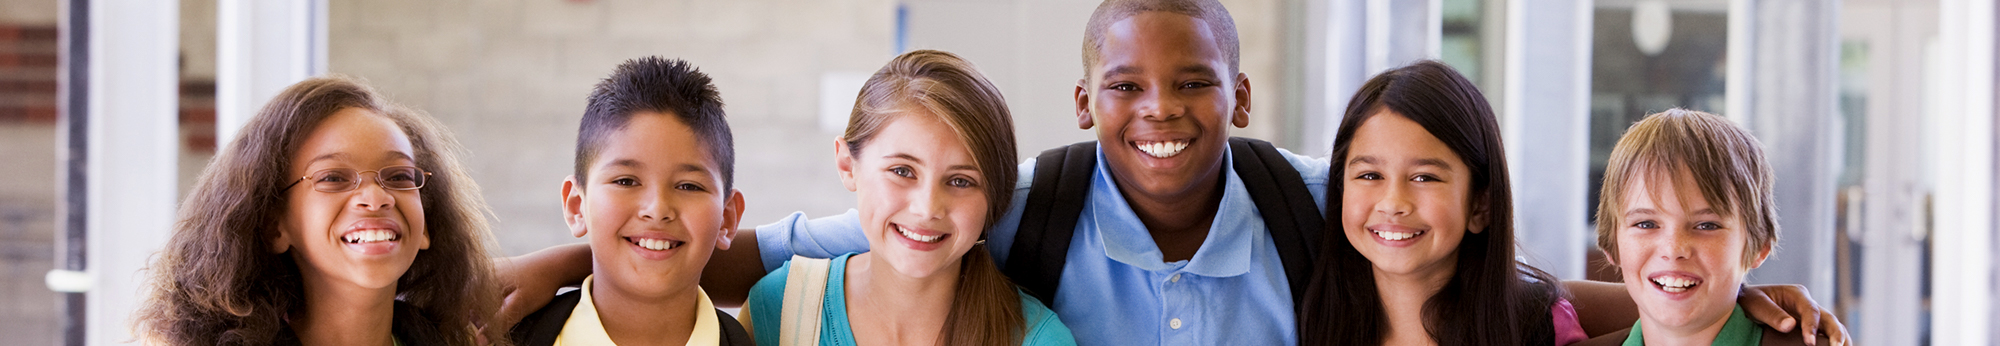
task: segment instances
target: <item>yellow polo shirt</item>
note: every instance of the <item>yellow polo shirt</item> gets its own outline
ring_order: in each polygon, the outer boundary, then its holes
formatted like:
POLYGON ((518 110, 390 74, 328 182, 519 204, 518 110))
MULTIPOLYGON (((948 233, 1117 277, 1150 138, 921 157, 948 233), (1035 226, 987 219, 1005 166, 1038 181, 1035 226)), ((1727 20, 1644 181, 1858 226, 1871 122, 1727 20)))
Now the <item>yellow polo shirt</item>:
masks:
MULTIPOLYGON (((555 346, 615 345, 604 328, 597 312, 594 307, 594 299, 591 294, 593 275, 584 280, 581 298, 564 325, 555 342, 555 346)), ((698 302, 695 325, 686 345, 695 346, 719 345, 721 328, 716 316, 714 306, 703 290, 698 287, 698 302)))

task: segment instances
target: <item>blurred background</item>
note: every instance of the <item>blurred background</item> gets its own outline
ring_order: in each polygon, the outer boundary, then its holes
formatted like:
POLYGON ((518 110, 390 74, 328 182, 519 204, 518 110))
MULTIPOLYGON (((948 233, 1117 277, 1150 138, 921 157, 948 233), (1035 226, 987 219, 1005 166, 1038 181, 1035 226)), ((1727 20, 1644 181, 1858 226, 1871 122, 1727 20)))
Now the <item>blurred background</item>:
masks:
MULTIPOLYGON (((855 202, 831 170, 832 145, 866 76, 899 52, 926 48, 953 51, 973 61, 1009 98, 1024 158, 1047 148, 1094 138, 1075 127, 1072 92, 1081 74, 1080 33, 1096 2, 1049 0, 176 0, 0 0, 0 192, 0 343, 16 345, 112 344, 131 340, 125 321, 138 302, 142 267, 167 236, 182 193, 242 122, 280 88, 308 76, 332 72, 361 78, 392 98, 441 119, 471 151, 466 161, 495 212, 501 257, 577 241, 560 222, 558 188, 571 166, 576 129, 590 87, 624 59, 648 55, 687 59, 715 78, 738 140, 737 182, 748 201, 744 227, 767 223, 794 211, 823 216, 843 212, 855 202)), ((1780 247, 1751 280, 1805 285, 1822 306, 1833 307, 1862 345, 1997 344, 1996 279, 1996 123, 2000 7, 1978 0, 1224 0, 1240 31, 1243 70, 1255 88, 1251 125, 1230 134, 1266 139, 1301 155, 1326 156, 1339 115, 1354 89, 1374 73, 1424 58, 1445 60, 1479 84, 1505 126, 1524 259, 1565 279, 1618 280, 1592 247, 1591 217, 1608 151, 1629 124, 1651 113, 1679 106, 1727 115, 1759 136, 1779 174, 1780 247)))

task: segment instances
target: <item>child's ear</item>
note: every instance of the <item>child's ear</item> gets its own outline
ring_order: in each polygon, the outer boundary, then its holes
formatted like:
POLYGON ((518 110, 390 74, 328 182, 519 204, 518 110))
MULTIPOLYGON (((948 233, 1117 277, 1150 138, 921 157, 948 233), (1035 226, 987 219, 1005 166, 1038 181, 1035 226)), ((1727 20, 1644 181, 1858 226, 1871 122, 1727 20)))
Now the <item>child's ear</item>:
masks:
POLYGON ((1478 234, 1483 232, 1488 227, 1490 210, 1485 201, 1481 200, 1475 200, 1471 202, 1471 206, 1467 220, 1467 229, 1472 233, 1478 234))
POLYGON ((721 250, 728 250, 735 235, 736 235, 744 207, 744 196, 737 190, 731 188, 729 196, 725 202, 722 226, 715 242, 716 249, 721 250))
POLYGON ((291 246, 292 241, 288 235, 290 226, 284 223, 281 223, 278 230, 274 231, 275 235, 272 237, 269 250, 275 254, 281 254, 287 252, 291 246))
POLYGON ((1076 116, 1078 117, 1078 125, 1080 129, 1088 130, 1095 126, 1090 107, 1089 80, 1086 78, 1079 80, 1074 94, 1076 116))
POLYGON ((852 192, 857 190, 854 175, 854 158, 842 138, 836 137, 834 140, 834 145, 836 149, 835 162, 842 183, 847 190, 852 192))
POLYGON ((1619 262, 1616 254, 1611 251, 1606 251, 1600 248, 1600 253, 1602 253, 1609 264, 1615 269, 1617 269, 1619 265, 1619 262))
POLYGON ((562 207, 564 220, 570 230, 573 237, 582 237, 588 234, 584 216, 583 205, 583 184, 576 175, 569 175, 564 180, 561 192, 563 196, 562 207))
POLYGON ((1768 243, 1760 248, 1751 263, 1747 263, 1746 268, 1751 269, 1760 267, 1767 260, 1771 253, 1773 248, 1772 244, 1768 243))
POLYGON ((430 240, 428 236, 429 232, 425 225, 412 225, 412 227, 415 231, 411 240, 419 250, 427 250, 430 244, 430 240))
POLYGON ((1246 74, 1242 73, 1236 74, 1234 94, 1235 94, 1236 107, 1232 109, 1231 124, 1238 128, 1246 128, 1249 124, 1249 117, 1252 103, 1250 82, 1246 74))

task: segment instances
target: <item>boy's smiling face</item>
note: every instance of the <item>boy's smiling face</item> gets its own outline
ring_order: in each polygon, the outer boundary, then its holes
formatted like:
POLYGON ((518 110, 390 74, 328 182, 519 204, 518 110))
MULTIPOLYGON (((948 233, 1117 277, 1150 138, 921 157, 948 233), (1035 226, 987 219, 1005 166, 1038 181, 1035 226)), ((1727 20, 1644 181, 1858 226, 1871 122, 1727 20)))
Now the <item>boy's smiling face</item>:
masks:
POLYGON ((594 287, 611 288, 616 294, 636 298, 661 298, 679 296, 694 288, 713 249, 727 249, 742 211, 742 197, 735 191, 724 188, 719 168, 706 154, 695 132, 672 115, 643 111, 634 114, 624 128, 610 133, 602 142, 602 150, 588 167, 588 177, 570 176, 563 184, 563 212, 573 236, 588 237, 593 257, 594 287))
POLYGON ((1143 12, 1110 24, 1100 44, 1099 59, 1078 86, 1075 97, 1080 128, 1096 128, 1097 139, 1114 178, 1128 197, 1165 202, 1189 196, 1220 176, 1229 125, 1240 127, 1248 125, 1249 90, 1247 77, 1232 70, 1213 29, 1194 17, 1164 12, 1143 12))
POLYGON ((1642 175, 1631 180, 1625 197, 1625 210, 1617 211, 1617 258, 1611 258, 1619 265, 1624 284, 1638 306, 1648 331, 1664 329, 1684 333, 1719 328, 1733 310, 1737 300, 1738 289, 1749 269, 1759 266, 1769 255, 1769 248, 1759 249, 1752 263, 1744 263, 1744 251, 1749 241, 1741 216, 1725 216, 1704 199, 1692 176, 1683 169, 1671 179, 1648 179, 1642 175))

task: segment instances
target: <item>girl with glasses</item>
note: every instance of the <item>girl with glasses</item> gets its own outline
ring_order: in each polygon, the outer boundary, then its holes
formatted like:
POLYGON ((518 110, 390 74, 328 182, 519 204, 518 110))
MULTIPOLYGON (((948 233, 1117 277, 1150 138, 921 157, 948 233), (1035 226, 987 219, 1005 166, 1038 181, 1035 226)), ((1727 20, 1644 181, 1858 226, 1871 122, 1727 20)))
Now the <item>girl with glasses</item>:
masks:
MULTIPOLYGON (((492 239, 481 214, 486 210, 476 188, 455 158, 460 149, 434 120, 388 102, 371 89, 347 78, 312 78, 287 88, 266 105, 207 167, 182 206, 169 244, 152 264, 150 296, 137 317, 137 331, 144 343, 176 345, 404 345, 409 344, 472 345, 482 343, 473 323, 494 313, 499 295, 485 249, 492 239)), ((489 334, 484 340, 506 340, 489 334)))

